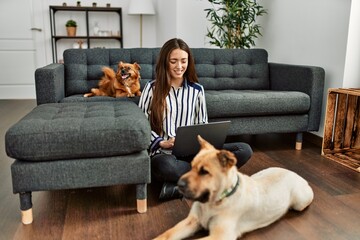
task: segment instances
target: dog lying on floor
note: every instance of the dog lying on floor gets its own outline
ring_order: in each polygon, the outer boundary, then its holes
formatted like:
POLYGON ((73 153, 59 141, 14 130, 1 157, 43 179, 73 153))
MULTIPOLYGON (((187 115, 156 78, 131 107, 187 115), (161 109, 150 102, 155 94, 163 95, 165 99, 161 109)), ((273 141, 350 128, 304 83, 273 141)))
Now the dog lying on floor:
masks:
POLYGON ((178 183, 179 189, 185 197, 194 201, 188 217, 156 238, 156 240, 167 240, 182 239, 191 236, 202 228, 209 229, 209 236, 205 239, 224 240, 234 240, 245 233, 268 225, 279 219, 290 209, 302 211, 312 202, 314 195, 312 189, 304 178, 291 171, 280 168, 269 168, 261 171, 249 177, 237 171, 236 166, 236 159, 232 152, 224 150, 218 150, 199 136, 198 137, 201 149, 192 162, 192 169, 181 177, 178 183))
POLYGON ((141 95, 140 86, 140 66, 136 62, 132 64, 120 61, 118 65, 118 69, 116 73, 113 69, 105 66, 102 70, 104 74, 98 85, 98 88, 92 88, 90 93, 84 94, 84 97, 99 96, 124 97, 132 97, 141 95))

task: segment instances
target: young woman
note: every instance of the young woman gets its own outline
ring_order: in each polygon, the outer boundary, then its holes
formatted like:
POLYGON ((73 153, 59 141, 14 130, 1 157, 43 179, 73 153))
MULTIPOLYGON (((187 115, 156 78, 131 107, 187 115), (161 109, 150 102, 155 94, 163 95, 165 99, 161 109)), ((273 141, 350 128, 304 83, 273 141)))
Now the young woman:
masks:
MULTIPOLYGON (((157 62, 156 69, 156 79, 147 83, 144 88, 138 105, 142 109, 149 120, 152 130, 150 147, 149 147, 151 159, 152 173, 156 180, 163 182, 163 184, 159 198, 162 200, 180 197, 176 184, 180 177, 191 169, 190 163, 191 159, 177 159, 174 155, 162 153, 160 149, 172 149, 176 135, 176 129, 180 126, 207 123, 208 121, 204 89, 199 83, 195 70, 195 66, 193 57, 189 47, 183 40, 175 38, 166 42, 161 49, 157 62)), ((252 154, 252 149, 247 143, 226 143, 223 148, 233 152, 237 159, 237 168, 246 163, 252 154)))

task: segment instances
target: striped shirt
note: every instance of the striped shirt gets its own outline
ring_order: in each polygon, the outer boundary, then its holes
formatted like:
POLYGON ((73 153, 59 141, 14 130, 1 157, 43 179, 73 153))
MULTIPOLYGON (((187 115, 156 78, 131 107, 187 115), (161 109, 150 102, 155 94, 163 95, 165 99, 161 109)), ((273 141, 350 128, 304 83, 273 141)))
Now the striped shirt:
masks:
MULTIPOLYGON (((163 132, 160 136, 152 130, 151 139, 149 149, 152 156, 159 148, 159 143, 163 140, 167 140, 172 137, 176 137, 176 129, 180 126, 199 124, 208 122, 208 120, 204 90, 202 85, 184 80, 182 87, 176 89, 172 86, 166 98, 166 108, 164 113, 163 128, 163 132)), ((144 88, 140 97, 139 106, 144 112, 148 120, 151 111, 150 108, 153 95, 153 91, 155 80, 152 80, 147 83, 144 88)))

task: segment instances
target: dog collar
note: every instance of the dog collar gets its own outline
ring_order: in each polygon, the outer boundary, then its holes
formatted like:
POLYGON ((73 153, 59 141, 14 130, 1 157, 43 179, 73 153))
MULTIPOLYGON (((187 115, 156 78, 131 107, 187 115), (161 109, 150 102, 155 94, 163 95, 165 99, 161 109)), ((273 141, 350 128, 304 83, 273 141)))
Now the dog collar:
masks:
POLYGON ((237 175, 237 179, 236 184, 231 187, 231 188, 224 190, 220 197, 218 201, 220 202, 221 201, 225 198, 230 196, 235 193, 239 185, 240 181, 239 175, 237 175))

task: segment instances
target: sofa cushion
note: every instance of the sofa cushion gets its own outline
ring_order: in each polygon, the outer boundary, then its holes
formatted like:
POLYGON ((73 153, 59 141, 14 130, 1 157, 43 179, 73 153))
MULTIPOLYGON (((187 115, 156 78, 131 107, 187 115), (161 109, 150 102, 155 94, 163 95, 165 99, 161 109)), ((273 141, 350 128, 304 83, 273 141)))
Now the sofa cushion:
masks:
POLYGON ((230 117, 243 117, 275 115, 303 114, 308 112, 310 108, 310 97, 306 94, 301 92, 291 91, 251 90, 224 90, 220 91, 208 90, 205 93, 209 118, 230 117))
POLYGON ((115 102, 103 102, 67 103, 45 104, 36 107, 27 115, 7 131, 6 136, 6 149, 8 156, 20 160, 35 161, 101 157, 120 156, 142 151, 147 149, 150 141, 150 126, 144 114, 138 106, 132 102, 125 101, 120 104, 115 102))
POLYGON ((239 90, 252 89, 250 90, 269 89, 270 84, 269 81, 268 56, 266 50, 262 49, 213 49, 196 48, 191 49, 194 56, 196 71, 200 82, 204 87, 205 90, 231 90, 229 89, 239 90))
POLYGON ((133 102, 136 104, 138 104, 140 97, 141 96, 130 97, 132 98, 126 97, 120 97, 116 98, 108 96, 99 96, 87 97, 83 97, 83 94, 76 94, 63 98, 60 102, 64 103, 77 102, 106 102, 110 101, 119 102, 128 101, 133 102))

